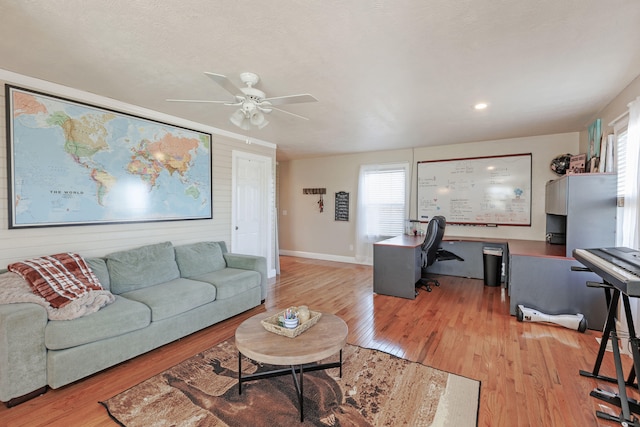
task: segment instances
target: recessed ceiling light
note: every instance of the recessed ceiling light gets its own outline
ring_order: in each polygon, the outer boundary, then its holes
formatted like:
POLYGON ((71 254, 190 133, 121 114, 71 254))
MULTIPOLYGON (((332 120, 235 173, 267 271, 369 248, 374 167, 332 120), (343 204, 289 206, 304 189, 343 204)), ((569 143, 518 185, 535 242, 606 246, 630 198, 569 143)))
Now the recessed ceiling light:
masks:
POLYGON ((488 106, 488 104, 486 103, 482 103, 482 102, 474 105, 474 109, 479 110, 483 110, 487 108, 488 106))

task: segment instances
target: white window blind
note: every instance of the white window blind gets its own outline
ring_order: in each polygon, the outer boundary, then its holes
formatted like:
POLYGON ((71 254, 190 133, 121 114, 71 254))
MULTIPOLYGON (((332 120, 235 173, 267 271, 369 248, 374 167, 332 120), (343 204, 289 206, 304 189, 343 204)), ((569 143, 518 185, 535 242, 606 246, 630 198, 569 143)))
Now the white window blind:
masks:
POLYGON ((371 169, 364 171, 364 206, 366 210, 366 235, 371 236, 396 236, 404 233, 404 221, 406 217, 406 183, 408 166, 404 165, 379 165, 371 169))
POLYGON ((625 190, 627 175, 626 167, 627 139, 626 125, 624 129, 618 129, 616 132, 616 161, 617 183, 617 206, 616 233, 616 246, 623 246, 624 201, 625 195, 625 190))
POLYGON ((627 130, 625 130, 620 132, 617 136, 617 142, 616 146, 617 152, 617 195, 619 202, 620 200, 624 201, 624 197, 626 181, 627 177, 626 164, 627 138, 627 130))

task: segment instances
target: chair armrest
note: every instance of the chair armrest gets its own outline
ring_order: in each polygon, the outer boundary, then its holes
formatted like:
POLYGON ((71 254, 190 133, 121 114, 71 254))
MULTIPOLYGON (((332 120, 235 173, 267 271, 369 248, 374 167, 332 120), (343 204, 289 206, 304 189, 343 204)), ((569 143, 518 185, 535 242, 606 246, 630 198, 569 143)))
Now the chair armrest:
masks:
POLYGON ((439 248, 437 251, 436 259, 439 261, 454 260, 463 261, 465 260, 461 257, 449 251, 439 248))
POLYGON ((266 258, 261 256, 246 255, 242 254, 225 253, 223 254, 227 267, 257 271, 261 276, 261 299, 263 302, 266 298, 267 288, 267 267, 266 258))

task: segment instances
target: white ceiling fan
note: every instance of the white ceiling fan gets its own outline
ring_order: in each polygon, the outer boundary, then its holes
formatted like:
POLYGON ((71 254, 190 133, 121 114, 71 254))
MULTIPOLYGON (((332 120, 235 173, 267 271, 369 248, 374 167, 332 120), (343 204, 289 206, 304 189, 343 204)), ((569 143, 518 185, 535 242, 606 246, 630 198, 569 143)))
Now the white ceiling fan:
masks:
POLYGON ((264 115, 270 113, 275 110, 306 120, 307 118, 275 107, 280 105, 318 101, 315 97, 309 94, 301 94, 277 97, 266 97, 265 93, 253 86, 259 82, 259 75, 249 72, 244 72, 240 74, 240 80, 247 86, 239 88, 225 76, 209 72, 204 73, 236 98, 232 101, 198 100, 180 99, 166 99, 170 102, 182 102, 205 103, 222 104, 226 106, 240 107, 230 116, 230 122, 244 130, 250 130, 253 125, 262 130, 268 123, 264 115))

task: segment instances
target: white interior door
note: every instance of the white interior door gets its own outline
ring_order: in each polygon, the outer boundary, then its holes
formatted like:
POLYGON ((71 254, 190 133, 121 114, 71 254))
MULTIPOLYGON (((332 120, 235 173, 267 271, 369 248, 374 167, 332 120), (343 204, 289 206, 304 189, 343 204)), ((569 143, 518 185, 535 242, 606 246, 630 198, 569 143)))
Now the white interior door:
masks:
POLYGON ((272 158, 238 151, 233 151, 232 155, 233 159, 232 184, 233 191, 232 210, 232 251, 237 253, 263 256, 267 258, 268 268, 271 269, 272 252, 270 243, 271 237, 271 213, 270 204, 272 188, 272 158))

